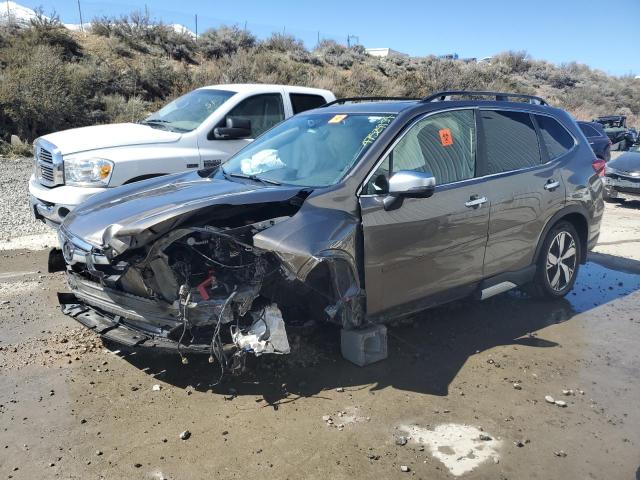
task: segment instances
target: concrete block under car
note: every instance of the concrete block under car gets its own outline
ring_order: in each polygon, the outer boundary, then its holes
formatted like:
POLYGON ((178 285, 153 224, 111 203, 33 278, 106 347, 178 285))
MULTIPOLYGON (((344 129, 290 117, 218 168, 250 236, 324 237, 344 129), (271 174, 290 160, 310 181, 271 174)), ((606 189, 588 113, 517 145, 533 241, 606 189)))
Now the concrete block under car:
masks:
POLYGON ((375 325, 364 328, 352 330, 341 329, 341 353, 344 358, 359 366, 365 366, 383 360, 387 358, 387 328, 383 325, 375 325))

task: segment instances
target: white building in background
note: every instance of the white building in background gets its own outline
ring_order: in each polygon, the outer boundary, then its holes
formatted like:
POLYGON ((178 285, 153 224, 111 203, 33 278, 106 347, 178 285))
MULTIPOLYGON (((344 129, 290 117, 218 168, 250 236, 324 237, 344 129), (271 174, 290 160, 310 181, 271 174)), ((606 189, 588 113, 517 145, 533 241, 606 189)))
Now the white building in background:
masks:
POLYGON ((366 53, 372 56, 379 57, 394 57, 392 56, 401 57, 409 57, 408 54, 397 51, 390 48, 365 48, 366 53))

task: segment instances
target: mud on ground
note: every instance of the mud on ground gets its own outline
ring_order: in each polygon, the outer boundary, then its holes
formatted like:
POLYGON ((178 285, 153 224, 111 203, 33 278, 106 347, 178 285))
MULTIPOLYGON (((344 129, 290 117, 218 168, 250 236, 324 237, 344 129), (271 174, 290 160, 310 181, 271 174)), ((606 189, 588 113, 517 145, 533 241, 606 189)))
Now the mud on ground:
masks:
POLYGON ((351 478, 632 479, 640 476, 640 206, 608 204, 600 246, 580 272, 576 288, 566 299, 544 303, 533 301, 514 290, 484 302, 465 301, 435 309, 407 322, 390 327, 389 360, 360 369, 339 356, 337 329, 325 328, 308 337, 292 335, 293 356, 255 361, 253 372, 212 387, 219 372, 203 358, 182 366, 178 358, 123 351, 102 342, 58 311, 55 294, 65 288, 61 274, 46 274, 46 250, 2 250, 0 259, 0 478, 49 479, 351 478), (179 436, 189 430, 188 440, 179 436))

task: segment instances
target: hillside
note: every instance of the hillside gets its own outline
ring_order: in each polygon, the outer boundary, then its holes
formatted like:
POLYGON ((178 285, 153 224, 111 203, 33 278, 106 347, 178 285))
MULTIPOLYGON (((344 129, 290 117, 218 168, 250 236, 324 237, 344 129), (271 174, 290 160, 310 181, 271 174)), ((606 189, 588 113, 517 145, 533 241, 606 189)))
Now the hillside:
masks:
POLYGON ((118 19, 93 19, 87 33, 66 28, 56 19, 36 13, 20 23, 5 23, 0 26, 0 139, 6 140, 13 133, 28 141, 48 132, 88 124, 136 120, 169 99, 202 85, 233 82, 263 82, 308 85, 332 89, 338 96, 369 95, 422 96, 441 89, 494 89, 536 94, 569 111, 579 119, 589 119, 598 114, 625 113, 633 126, 640 116, 640 82, 632 77, 614 77, 580 64, 555 65, 530 58, 523 52, 509 52, 496 55, 490 63, 468 63, 431 57, 409 58, 380 58, 368 56, 360 45, 348 48, 331 41, 324 41, 311 51, 295 38, 280 33, 260 42, 255 36, 236 27, 223 27, 206 32, 196 39, 191 33, 169 25, 155 24, 139 13, 118 19))

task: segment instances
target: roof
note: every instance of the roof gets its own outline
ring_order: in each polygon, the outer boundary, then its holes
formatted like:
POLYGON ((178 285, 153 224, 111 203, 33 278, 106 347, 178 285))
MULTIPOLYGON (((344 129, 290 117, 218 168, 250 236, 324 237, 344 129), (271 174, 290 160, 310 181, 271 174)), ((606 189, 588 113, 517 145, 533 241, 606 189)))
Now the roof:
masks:
POLYGON ((298 86, 271 84, 245 83, 247 84, 224 84, 212 85, 201 87, 203 89, 217 89, 230 91, 240 93, 259 91, 263 90, 270 91, 276 89, 284 89, 288 91, 316 93, 320 92, 332 94, 330 90, 298 86))
POLYGON ((392 113, 396 114, 408 108, 416 106, 420 103, 418 100, 395 100, 393 101, 378 101, 356 102, 334 104, 327 107, 320 107, 318 109, 326 112, 347 113, 392 113))

